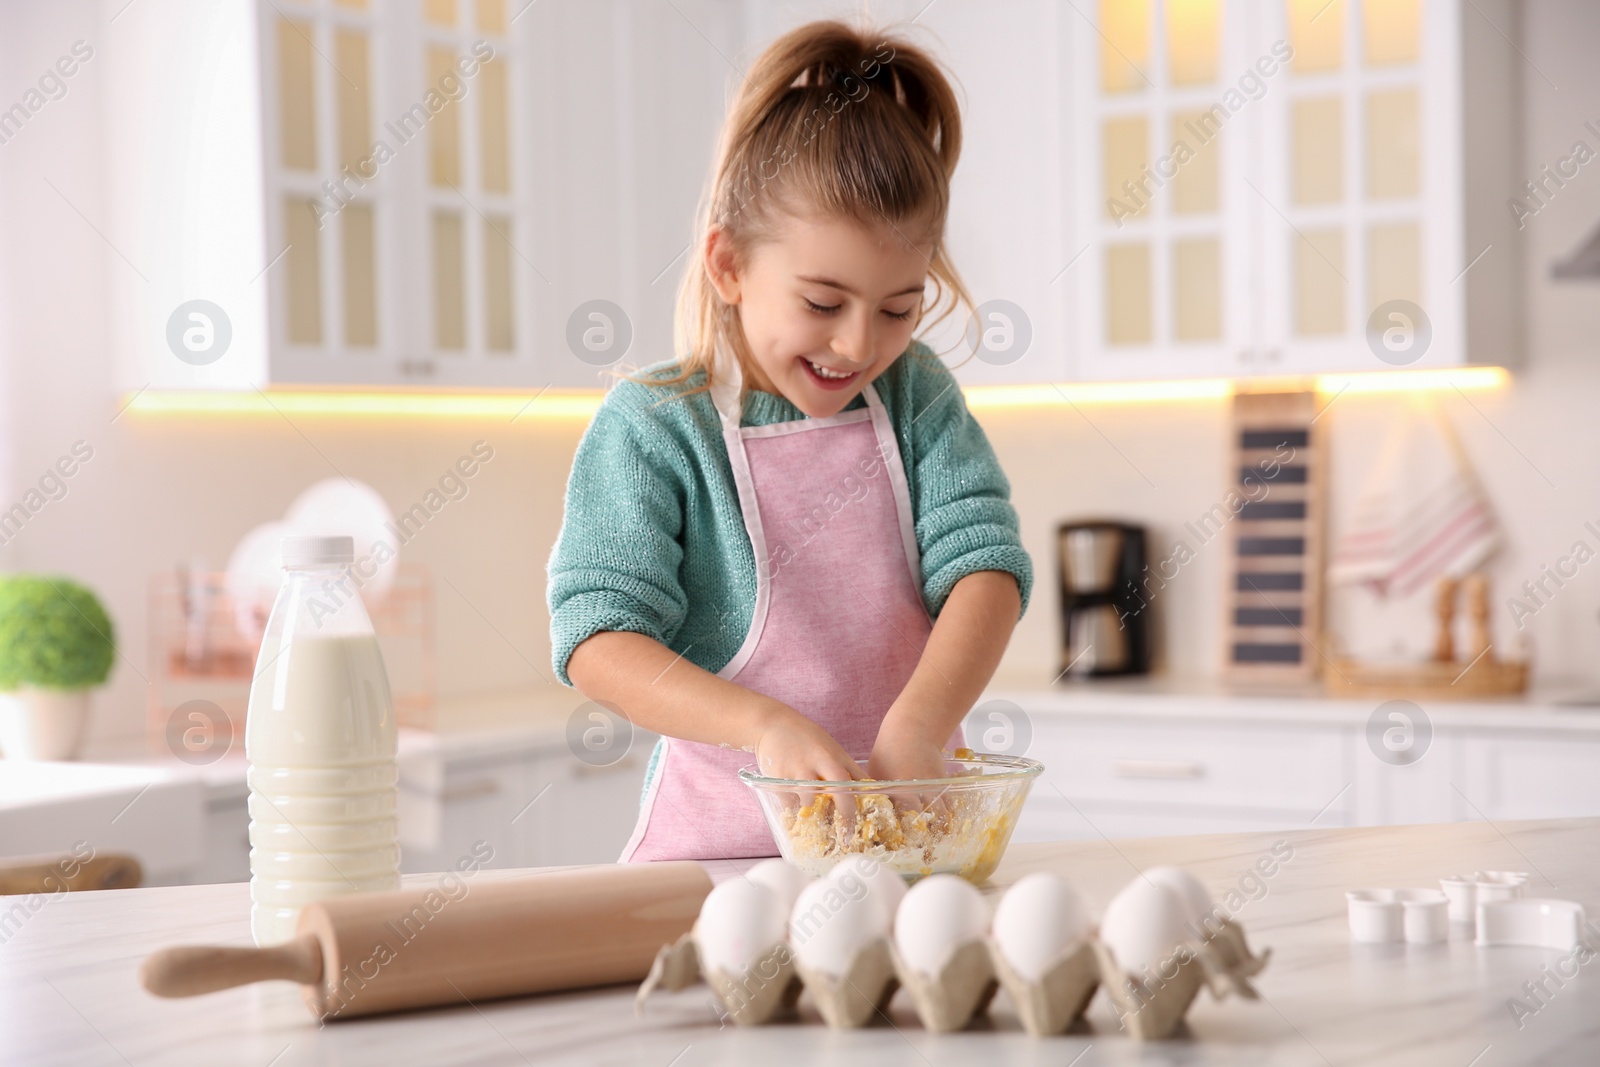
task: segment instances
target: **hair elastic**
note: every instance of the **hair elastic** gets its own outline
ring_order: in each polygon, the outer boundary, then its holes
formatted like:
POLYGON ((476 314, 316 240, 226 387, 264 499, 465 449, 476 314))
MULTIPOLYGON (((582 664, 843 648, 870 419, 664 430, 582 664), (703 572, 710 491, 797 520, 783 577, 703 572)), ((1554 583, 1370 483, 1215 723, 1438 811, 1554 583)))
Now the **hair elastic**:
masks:
POLYGON ((873 64, 876 69, 870 74, 839 68, 833 70, 829 80, 836 86, 842 89, 848 89, 851 80, 869 84, 889 81, 888 63, 877 62, 873 64))

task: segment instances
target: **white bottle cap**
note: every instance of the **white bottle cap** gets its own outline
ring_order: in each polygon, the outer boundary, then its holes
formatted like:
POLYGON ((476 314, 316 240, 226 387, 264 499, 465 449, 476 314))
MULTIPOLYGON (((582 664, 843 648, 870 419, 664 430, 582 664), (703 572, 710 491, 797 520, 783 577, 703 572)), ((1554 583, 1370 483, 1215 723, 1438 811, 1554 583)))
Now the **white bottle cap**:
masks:
POLYGON ((353 538, 347 535, 333 536, 290 536, 283 540, 281 550, 283 567, 288 568, 349 565, 353 562, 353 538))

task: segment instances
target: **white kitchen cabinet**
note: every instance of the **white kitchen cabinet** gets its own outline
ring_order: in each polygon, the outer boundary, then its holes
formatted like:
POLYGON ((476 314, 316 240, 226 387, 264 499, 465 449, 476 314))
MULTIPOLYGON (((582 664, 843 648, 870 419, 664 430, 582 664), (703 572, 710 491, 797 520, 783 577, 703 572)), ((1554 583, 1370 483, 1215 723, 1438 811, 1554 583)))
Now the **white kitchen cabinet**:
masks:
POLYGON ((1312 823, 1299 816, 1252 809, 1237 810, 1200 807, 1176 809, 1160 805, 1115 804, 1065 800, 1059 797, 1041 796, 1028 802, 1013 833, 1013 841, 1026 842, 1116 839, 1140 837, 1268 831, 1334 827, 1352 824, 1344 812, 1332 809, 1312 823))
MULTIPOLYGON (((280 384, 595 387, 615 368, 670 357, 674 293, 689 255, 693 218, 731 89, 758 48, 802 20, 857 14, 853 1, 627 0, 522 5, 513 0, 173 0, 131 7, 103 0, 120 42, 105 48, 109 242, 115 249, 112 332, 124 387, 246 389, 280 384)), ((1294 374, 1513 361, 1519 346, 1516 227, 1505 199, 1521 187, 1514 149, 1517 18, 1511 0, 1101 0, 1075 9, 1041 0, 896 0, 872 13, 945 57, 963 95, 966 143, 953 192, 947 241, 979 309, 975 322, 963 310, 930 335, 965 384, 1294 374), (967 329, 1000 345, 972 356, 967 329), (1386 306, 1395 299, 1421 307, 1423 319, 1386 306)))
POLYGON ((423 0, 389 4, 363 0, 169 0, 127 11, 107 86, 112 242, 131 268, 114 279, 122 377, 127 388, 241 388, 283 384, 525 385, 538 378, 531 334, 537 283, 518 249, 534 241, 534 189, 526 145, 540 134, 524 111, 532 95, 529 57, 511 32, 509 0, 423 0))
POLYGON ((1578 740, 1558 735, 1520 736, 1501 734, 1468 739, 1462 745, 1463 791, 1471 813, 1464 817, 1497 820, 1600 814, 1600 738, 1578 740))
POLYGON ((1073 27, 1069 133, 1077 175, 1070 242, 1084 257, 1077 288, 1079 369, 1086 378, 1184 378, 1239 372, 1235 355, 1253 344, 1253 206, 1242 177, 1254 172, 1255 147, 1262 139, 1262 110, 1244 105, 1232 112, 1220 101, 1233 76, 1256 60, 1256 18, 1249 3, 1176 3, 1157 0, 1103 0, 1089 19, 1073 27))
POLYGON ((1087 379, 1276 375, 1511 362, 1518 350, 1516 229, 1504 198, 1518 186, 1514 134, 1517 18, 1509 1, 1238 0, 1100 0, 1095 26, 1075 26, 1071 87, 1077 193, 1068 243, 1094 258, 1076 305, 1078 372, 1087 379))
POLYGON ((926 26, 952 70, 962 102, 963 152, 953 180, 947 238, 950 256, 978 307, 975 323, 964 309, 931 335, 963 386, 1065 380, 1073 375, 1066 308, 1088 273, 1060 237, 1070 203, 1071 175, 1065 161, 1071 148, 1058 133, 1064 126, 1060 94, 1054 90, 1067 59, 1065 25, 1077 18, 1068 7, 1048 0, 1014 0, 999 7, 990 0, 960 0, 926 7, 917 24, 926 26))
POLYGON ((453 869, 460 859, 481 853, 480 842, 492 850, 492 856, 482 864, 488 867, 528 866, 534 825, 524 809, 539 789, 531 758, 517 752, 500 756, 442 757, 424 769, 406 765, 403 771, 398 810, 403 873, 453 869))
POLYGON ((639 736, 624 758, 607 766, 590 766, 575 759, 565 750, 545 756, 537 765, 540 780, 549 784, 549 789, 537 806, 531 864, 615 863, 629 839, 639 814, 644 772, 655 737, 639 736))
MULTIPOLYGON (((1333 727, 1119 719, 1035 713, 1031 715, 1031 741, 1025 754, 1044 762, 1045 771, 1032 790, 1018 833, 1025 839, 1040 840, 1063 834, 1075 838, 1233 832, 1251 829, 1343 825, 1353 809, 1349 788, 1354 762, 1348 737, 1333 727)), ((969 736, 982 738, 982 731, 969 728, 969 736)))
POLYGON ((144 885, 177 884, 194 880, 202 861, 205 785, 186 769, 140 765, 8 760, 0 764, 0 857, 64 854, 130 854, 142 864, 144 885))
POLYGON ((275 385, 595 387, 618 362, 646 363, 669 357, 672 302, 731 73, 717 52, 734 53, 739 24, 734 0, 654 4, 639 0, 533 5, 504 0, 169 0, 128 10, 107 0, 107 16, 120 19, 104 107, 110 171, 108 239, 122 258, 112 282, 119 375, 124 388, 245 389, 275 385), (571 337, 596 324, 590 303, 604 299, 605 346, 574 346, 571 337))
POLYGON ((534 324, 535 347, 541 357, 539 385, 592 388, 610 383, 613 370, 663 361, 674 356, 673 318, 678 286, 690 256, 696 209, 707 178, 732 86, 742 69, 740 4, 735 0, 586 0, 582 3, 534 4, 512 0, 521 11, 516 30, 534 58, 535 83, 529 105, 539 131, 533 163, 544 239, 528 251, 540 269, 534 292, 547 296, 551 311, 534 324))
POLYGON ((187 884, 210 884, 250 880, 249 843, 248 785, 241 779, 230 787, 207 786, 203 813, 201 854, 197 868, 183 879, 187 884))
POLYGON ((1084 839, 1340 826, 1362 826, 1600 815, 1600 714, 1536 699, 1499 703, 1426 703, 1417 719, 1421 758, 1398 763, 1370 736, 1379 702, 1328 699, 1312 691, 1272 695, 1147 680, 1131 684, 991 692, 968 719, 966 733, 975 748, 991 747, 1040 760, 1046 768, 1030 793, 1016 831, 1019 840, 1084 839), (993 731, 995 708, 1009 718, 1006 732, 993 731))
POLYGON ((1425 824, 1480 819, 1469 800, 1475 800, 1480 778, 1467 772, 1464 750, 1471 744, 1470 735, 1454 730, 1435 733, 1423 758, 1410 764, 1393 764, 1374 759, 1362 734, 1352 731, 1351 742, 1356 759, 1349 798, 1354 812, 1353 825, 1425 824))
POLYGON ((511 35, 509 0, 388 4, 343 0, 337 3, 258 3, 264 185, 262 211, 268 252, 283 259, 265 275, 269 320, 269 373, 274 382, 458 384, 519 384, 533 380, 532 300, 537 283, 518 249, 534 241, 532 186, 525 145, 538 131, 524 111, 532 94, 530 59, 511 35))
POLYGON ((592 766, 574 756, 561 735, 500 732, 481 736, 415 735, 402 743, 399 809, 403 872, 446 870, 484 841, 493 851, 490 867, 542 866, 616 861, 630 835, 638 813, 643 773, 655 736, 639 733, 621 759, 604 766, 592 766))
POLYGON ((1312 815, 1335 801, 1348 780, 1343 739, 1338 730, 1216 723, 1181 726, 1170 723, 1118 723, 1051 719, 1033 724, 1035 749, 1051 753, 1042 789, 1055 788, 1075 799, 1288 810, 1312 815))
POLYGON ((173 0, 126 13, 107 96, 112 241, 130 268, 115 277, 120 366, 125 387, 245 389, 273 384, 439 384, 506 387, 537 379, 531 332, 538 291, 517 249, 533 240, 536 195, 525 146, 536 133, 523 111, 531 92, 529 59, 510 33, 509 0, 378 3, 367 0, 173 0))
MULTIPOLYGON (((398 808, 401 872, 420 873, 454 869, 462 857, 476 857, 487 867, 613 863, 634 829, 646 765, 656 737, 640 732, 624 757, 609 766, 588 766, 572 756, 559 732, 546 726, 533 732, 502 728, 487 734, 433 734, 402 730, 398 808), (494 852, 484 860, 483 844, 494 852)), ((147 777, 120 788, 115 768, 90 768, 72 763, 37 766, 54 769, 48 781, 32 786, 21 773, 0 777, 0 856, 68 850, 79 836, 97 847, 128 850, 146 864, 146 884, 250 881, 250 820, 244 758, 231 757, 200 769, 163 762, 163 769, 138 768, 159 782, 108 830, 94 830, 95 838, 77 829, 82 812, 102 820, 132 799, 147 777), (147 807, 164 829, 153 838, 139 812, 147 807)))
POLYGON ((1498 724, 1479 728, 1455 726, 1436 731, 1426 757, 1409 766, 1393 766, 1362 759, 1356 787, 1362 823, 1416 823, 1600 816, 1600 779, 1594 772, 1600 764, 1600 735, 1590 730, 1510 729, 1498 724))

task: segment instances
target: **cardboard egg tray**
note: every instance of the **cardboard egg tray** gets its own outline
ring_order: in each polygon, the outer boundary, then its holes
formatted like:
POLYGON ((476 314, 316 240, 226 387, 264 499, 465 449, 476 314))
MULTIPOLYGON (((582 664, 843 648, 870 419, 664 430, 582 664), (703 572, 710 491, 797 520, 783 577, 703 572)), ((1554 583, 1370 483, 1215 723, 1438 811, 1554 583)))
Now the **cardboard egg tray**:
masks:
POLYGON ((886 938, 865 945, 841 976, 815 971, 800 964, 788 942, 776 943, 742 974, 703 973, 693 932, 660 950, 637 995, 636 1011, 642 1013, 645 1000, 657 989, 677 991, 703 978, 736 1025, 760 1025, 794 1012, 802 990, 808 993, 826 1024, 835 1029, 860 1028, 884 1013, 896 990, 904 986, 924 1027, 932 1032, 960 1031, 987 1009, 998 988, 1005 988, 1026 1031, 1038 1037, 1065 1032, 1086 1010, 1097 988, 1104 986, 1125 1028, 1138 1040, 1164 1039, 1173 1032, 1204 985, 1219 1000, 1231 994, 1254 1000, 1258 996, 1249 979, 1264 969, 1271 952, 1251 953, 1240 925, 1226 920, 1209 940, 1183 943, 1157 974, 1125 972, 1094 932, 1063 953, 1036 982, 1016 973, 990 938, 976 939, 958 947, 936 976, 926 975, 908 966, 886 938))

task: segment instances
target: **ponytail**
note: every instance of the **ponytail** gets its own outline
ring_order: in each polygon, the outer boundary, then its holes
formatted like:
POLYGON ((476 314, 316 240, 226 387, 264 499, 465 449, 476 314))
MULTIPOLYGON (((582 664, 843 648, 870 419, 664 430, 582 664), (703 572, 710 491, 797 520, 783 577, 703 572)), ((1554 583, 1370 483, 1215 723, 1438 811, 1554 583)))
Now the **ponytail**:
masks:
POLYGON ((934 324, 971 299, 949 259, 944 242, 951 179, 961 151, 961 122, 957 97, 941 66, 927 51, 900 38, 858 30, 840 22, 824 20, 795 29, 771 44, 748 70, 731 105, 719 143, 714 169, 697 220, 694 250, 679 292, 674 337, 681 368, 674 377, 651 379, 656 384, 678 384, 703 371, 705 378, 691 392, 710 387, 719 351, 745 362, 748 358, 737 308, 723 302, 711 282, 703 256, 708 232, 718 228, 742 258, 786 216, 813 213, 872 225, 886 223, 904 236, 933 245, 928 269, 936 292, 922 319, 934 324))

